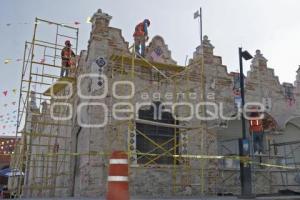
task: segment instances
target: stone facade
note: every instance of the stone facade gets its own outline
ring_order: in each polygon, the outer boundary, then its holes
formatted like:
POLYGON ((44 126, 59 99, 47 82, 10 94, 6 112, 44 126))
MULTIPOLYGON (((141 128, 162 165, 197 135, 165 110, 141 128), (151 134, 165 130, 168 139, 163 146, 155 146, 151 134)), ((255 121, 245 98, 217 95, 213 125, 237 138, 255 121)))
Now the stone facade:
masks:
MULTIPOLYGON (((66 143, 58 145, 77 156, 60 157, 69 163, 64 166, 71 174, 53 180, 59 185, 67 185, 67 190, 57 189, 46 194, 33 194, 29 196, 87 196, 96 197, 105 195, 107 182, 108 162, 110 153, 116 150, 128 151, 130 146, 130 139, 134 140, 130 156, 130 186, 131 194, 137 196, 143 195, 152 196, 174 196, 208 194, 215 194, 221 192, 239 194, 239 186, 238 169, 234 171, 236 177, 231 180, 227 188, 222 188, 224 177, 230 175, 228 171, 220 169, 225 168, 217 159, 198 159, 195 155, 220 155, 220 141, 227 139, 236 139, 240 137, 239 126, 228 119, 238 114, 233 93, 234 83, 234 74, 228 72, 220 56, 214 55, 214 48, 207 36, 204 36, 203 44, 197 48, 187 67, 176 66, 176 62, 171 56, 171 52, 161 36, 155 36, 146 48, 146 61, 137 58, 133 67, 128 43, 124 38, 120 29, 110 27, 109 23, 112 17, 98 10, 92 18, 92 29, 87 51, 82 51, 79 58, 77 81, 78 85, 72 106, 75 111, 70 121, 72 127, 63 128, 59 127, 56 131, 58 135, 71 137, 66 143), (219 115, 229 118, 225 120, 218 117, 204 123, 195 116, 204 114, 200 109, 191 109, 179 106, 175 112, 176 116, 188 116, 193 112, 192 118, 179 121, 179 125, 190 128, 185 128, 179 132, 178 153, 182 155, 194 155, 195 157, 181 158, 177 165, 157 165, 153 164, 145 165, 137 163, 136 148, 136 132, 131 128, 135 126, 129 117, 149 102, 159 101, 165 104, 166 108, 171 108, 170 104, 179 104, 185 102, 195 105, 205 100, 212 103, 205 108, 211 112, 217 111, 215 105, 222 106, 219 115), (129 109, 128 103, 134 105, 134 113, 119 113, 118 117, 127 117, 127 120, 117 120, 111 111, 117 107, 129 109), (115 93, 121 96, 128 96, 132 92, 132 98, 119 100, 113 92, 113 84, 118 81, 133 82, 135 91, 125 85, 115 87, 115 93), (107 120, 107 126, 88 128, 84 124, 98 124, 107 120), (107 82, 91 76, 86 75, 90 73, 98 74, 107 76, 107 82), (105 92, 107 86, 107 93, 105 97, 96 99, 87 97, 100 95, 105 92), (157 70, 155 63, 165 64, 157 70), (105 108, 99 104, 106 105, 107 111, 105 115, 105 108), (166 97, 167 92, 174 98, 166 97), (98 66, 101 59, 105 62, 98 66), (142 98, 146 93, 149 98, 142 98)), ((288 120, 300 116, 300 95, 294 91, 300 91, 300 72, 298 69, 295 85, 281 84, 273 69, 267 67, 267 59, 257 50, 246 78, 246 102, 256 101, 267 105, 267 113, 273 125, 267 128, 270 132, 279 130, 284 131, 288 120), (287 92, 292 89, 293 99, 287 92)), ((255 178, 257 193, 273 192, 273 188, 261 186, 270 184, 258 171, 255 178)), ((49 134, 53 132, 43 125, 40 131, 49 134)), ((33 177, 28 177, 28 185, 30 181, 37 183, 33 177)), ((44 150, 40 148, 30 150, 36 152, 40 152, 44 150)), ((270 135, 273 139, 279 142, 278 136, 270 135)), ((31 141, 42 144, 50 141, 31 141)), ((49 108, 42 113, 41 117, 49 112, 49 108)), ((236 143, 229 148, 236 149, 236 143)), ((288 134, 298 134, 292 131, 288 134)))

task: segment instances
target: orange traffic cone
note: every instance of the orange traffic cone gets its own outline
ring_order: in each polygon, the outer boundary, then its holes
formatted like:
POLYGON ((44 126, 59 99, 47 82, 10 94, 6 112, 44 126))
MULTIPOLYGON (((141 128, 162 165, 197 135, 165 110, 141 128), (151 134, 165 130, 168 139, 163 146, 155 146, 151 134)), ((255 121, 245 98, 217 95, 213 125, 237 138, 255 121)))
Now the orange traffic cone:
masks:
POLYGON ((114 151, 111 156, 109 163, 108 185, 107 198, 107 200, 129 200, 129 195, 128 174, 128 157, 126 153, 122 151, 114 151))

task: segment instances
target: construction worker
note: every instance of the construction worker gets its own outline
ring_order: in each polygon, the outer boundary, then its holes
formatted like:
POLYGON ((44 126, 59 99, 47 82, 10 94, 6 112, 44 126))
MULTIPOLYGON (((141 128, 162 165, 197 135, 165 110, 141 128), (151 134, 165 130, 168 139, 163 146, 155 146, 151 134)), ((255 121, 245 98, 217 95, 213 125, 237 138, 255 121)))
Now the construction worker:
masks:
POLYGON ((68 77, 69 71, 72 64, 72 58, 76 57, 75 56, 75 53, 72 51, 71 46, 72 46, 70 41, 68 40, 65 41, 65 46, 62 50, 61 53, 62 63, 62 67, 60 76, 63 77, 68 77))
POLYGON ((148 34, 148 28, 150 25, 150 21, 147 19, 145 19, 145 20, 137 25, 136 25, 134 34, 133 34, 135 45, 135 52, 139 55, 143 57, 145 57, 145 44, 148 39, 149 39, 148 34), (141 47, 141 52, 139 51, 140 49, 141 47))
POLYGON ((256 113, 251 113, 251 116, 253 119, 249 121, 250 129, 250 133, 252 134, 253 144, 253 149, 255 154, 262 154, 264 149, 263 140, 264 131, 263 128, 263 121, 262 119, 258 119, 259 113, 255 112, 256 113))

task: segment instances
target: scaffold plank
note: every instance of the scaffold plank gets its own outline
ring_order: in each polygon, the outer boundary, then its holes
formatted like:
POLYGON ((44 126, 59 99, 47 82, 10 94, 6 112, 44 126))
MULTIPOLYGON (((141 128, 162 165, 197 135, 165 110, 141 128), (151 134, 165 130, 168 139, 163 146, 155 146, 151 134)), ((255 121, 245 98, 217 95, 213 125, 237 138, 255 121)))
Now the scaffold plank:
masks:
POLYGON ((56 94, 60 91, 64 89, 66 86, 67 85, 62 83, 65 82, 75 83, 76 79, 72 77, 63 77, 61 78, 60 78, 43 93, 44 96, 51 96, 51 89, 52 89, 54 94, 56 94))
MULTIPOLYGON (((151 68, 151 66, 152 65, 155 66, 157 69, 162 70, 167 70, 179 72, 183 71, 186 68, 183 66, 181 66, 173 64, 160 63, 156 62, 152 62, 148 61, 149 63, 143 60, 138 58, 135 58, 134 61, 135 65, 138 66, 143 67, 147 67, 151 68), (148 64, 150 63, 151 65, 150 65, 148 64)), ((131 65, 132 63, 132 57, 130 56, 126 56, 114 55, 109 58, 112 60, 118 62, 123 62, 124 64, 131 65)))

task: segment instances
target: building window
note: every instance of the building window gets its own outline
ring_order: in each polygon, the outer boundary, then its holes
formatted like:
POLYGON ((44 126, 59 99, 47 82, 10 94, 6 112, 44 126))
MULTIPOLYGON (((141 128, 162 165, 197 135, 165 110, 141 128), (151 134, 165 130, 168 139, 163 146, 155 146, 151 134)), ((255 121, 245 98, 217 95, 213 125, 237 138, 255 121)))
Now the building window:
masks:
POLYGON ((294 89, 292 84, 283 84, 284 88, 285 97, 288 99, 294 100, 294 96, 293 89, 294 89))
MULTIPOLYGON (((175 128, 153 125, 138 123, 136 123, 136 139, 137 161, 138 164, 172 164, 176 163, 173 156, 174 154, 178 155, 178 151, 179 137, 178 129, 175 128)), ((142 107, 139 111, 139 119, 169 124, 177 124, 171 113, 167 112, 161 112, 161 119, 159 119, 160 103, 156 102, 150 108, 144 109, 142 107)))

